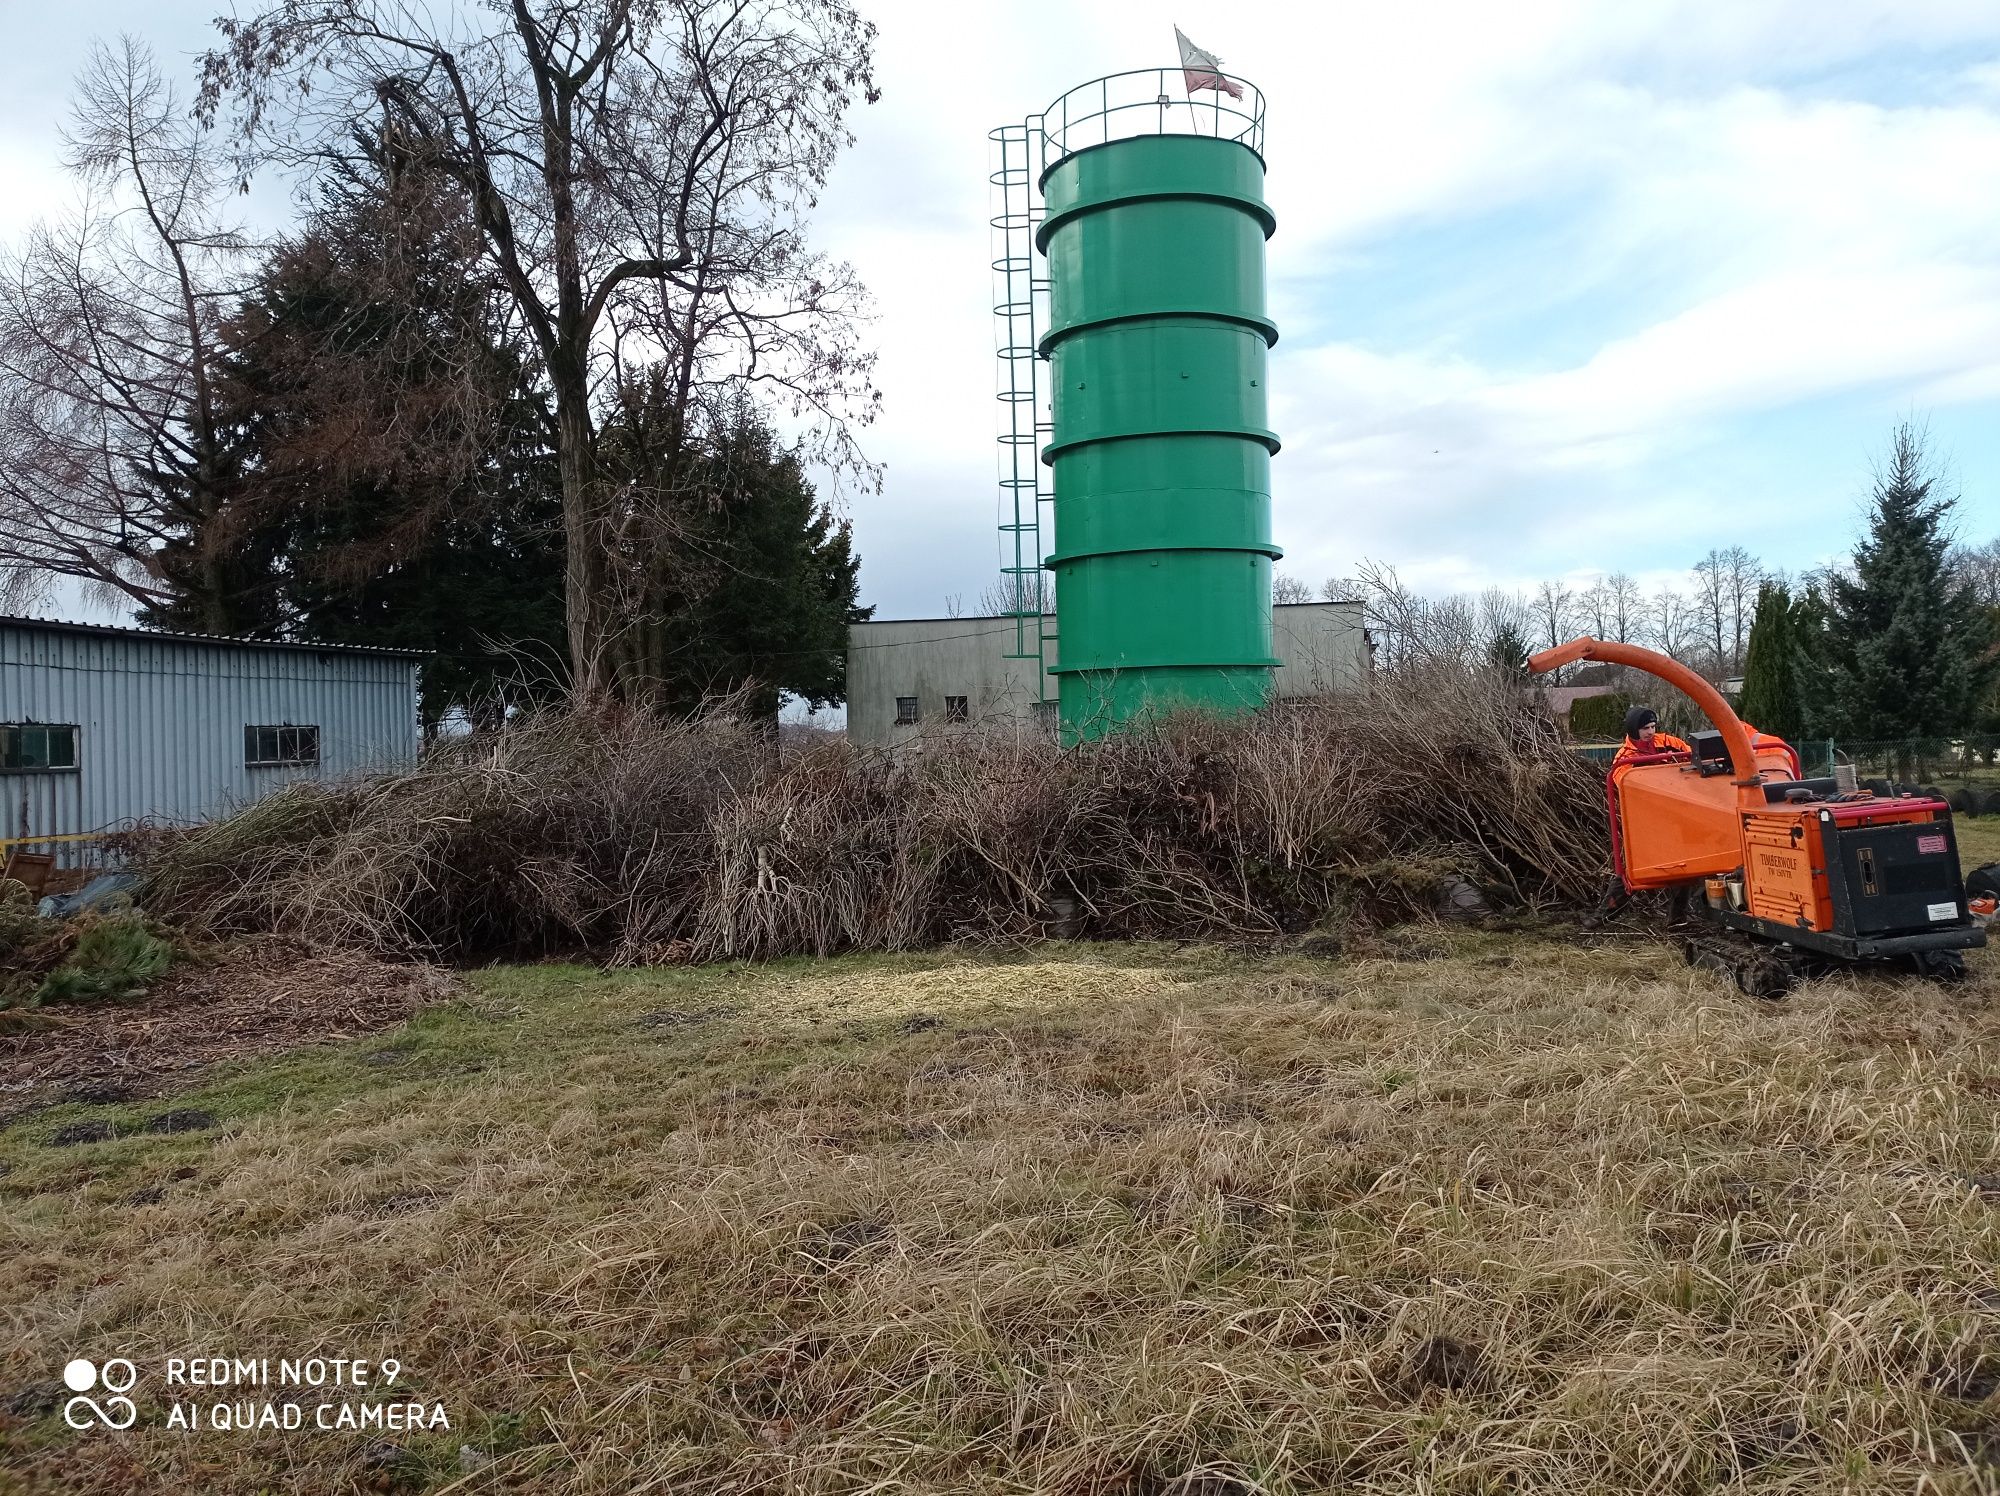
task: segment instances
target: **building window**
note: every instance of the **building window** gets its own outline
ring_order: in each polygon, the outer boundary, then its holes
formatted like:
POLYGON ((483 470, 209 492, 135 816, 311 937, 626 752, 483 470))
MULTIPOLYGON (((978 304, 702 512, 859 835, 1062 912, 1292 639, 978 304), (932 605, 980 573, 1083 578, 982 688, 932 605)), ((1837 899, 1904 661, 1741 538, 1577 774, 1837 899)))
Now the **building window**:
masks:
POLYGON ((945 704, 945 719, 947 723, 963 723, 969 721, 969 698, 963 695, 948 695, 944 698, 945 704))
POLYGON ((897 708, 895 721, 897 725, 915 725, 919 720, 918 698, 914 696, 899 696, 896 700, 897 708))
POLYGON ((19 772, 37 772, 73 770, 77 767, 76 739, 78 728, 72 725, 25 724, 2 724, 0 728, 0 771, 19 772))
POLYGON ((244 733, 244 759, 246 766, 316 766, 319 762, 319 728, 315 726, 245 726, 244 733))

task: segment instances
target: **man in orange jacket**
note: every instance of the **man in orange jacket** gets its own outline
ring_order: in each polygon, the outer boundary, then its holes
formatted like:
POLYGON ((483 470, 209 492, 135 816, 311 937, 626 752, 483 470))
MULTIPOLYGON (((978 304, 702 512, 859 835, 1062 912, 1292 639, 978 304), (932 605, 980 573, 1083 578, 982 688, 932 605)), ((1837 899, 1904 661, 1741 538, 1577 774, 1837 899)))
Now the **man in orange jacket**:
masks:
POLYGON ((1676 753, 1686 755, 1692 754, 1690 745, 1682 739, 1657 731, 1657 712, 1647 706, 1635 705, 1627 712, 1624 723, 1624 740, 1613 762, 1615 767, 1637 757, 1676 753))

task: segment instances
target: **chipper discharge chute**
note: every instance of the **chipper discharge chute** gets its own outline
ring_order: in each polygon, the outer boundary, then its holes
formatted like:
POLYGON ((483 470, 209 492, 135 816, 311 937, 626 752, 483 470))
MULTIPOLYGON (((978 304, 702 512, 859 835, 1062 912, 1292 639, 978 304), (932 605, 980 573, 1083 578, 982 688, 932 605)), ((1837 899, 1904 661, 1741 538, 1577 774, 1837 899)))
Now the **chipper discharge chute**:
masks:
POLYGON ((1631 757, 1612 769, 1607 785, 1613 861, 1623 895, 1665 889, 1719 937, 1689 941, 1689 959, 1730 970, 1744 991, 1760 996, 1779 996, 1814 965, 1899 960, 1930 976, 1953 980, 1964 973, 1962 950, 1985 945, 1985 931, 1968 913, 1949 804, 1938 798, 1841 790, 1834 778, 1801 779, 1797 755, 1787 743, 1746 726, 1712 685, 1678 662, 1648 649, 1585 638, 1536 654, 1527 664, 1538 673, 1585 659, 1630 666, 1676 686, 1704 710, 1715 730, 1694 734, 1690 752, 1631 757))

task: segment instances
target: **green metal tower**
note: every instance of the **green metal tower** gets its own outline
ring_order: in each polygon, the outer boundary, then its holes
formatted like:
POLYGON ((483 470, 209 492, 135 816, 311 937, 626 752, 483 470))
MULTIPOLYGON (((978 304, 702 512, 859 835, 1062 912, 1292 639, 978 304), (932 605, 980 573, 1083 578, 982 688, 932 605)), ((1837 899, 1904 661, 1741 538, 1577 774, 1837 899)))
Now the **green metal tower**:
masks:
POLYGON ((1048 264, 1048 314, 1036 346, 1047 362, 1054 428, 1042 455, 1053 471, 1054 553, 1060 712, 1065 741, 1096 737, 1148 711, 1186 705, 1226 712, 1254 710, 1268 699, 1273 666, 1271 587, 1270 459, 1280 445, 1267 423, 1266 356, 1278 333, 1265 312, 1264 252, 1276 221, 1263 199, 1262 98, 1252 87, 1238 99, 1173 100, 1180 68, 1102 78, 1065 96, 1034 122, 1043 143, 1042 214, 1033 235, 1048 264))

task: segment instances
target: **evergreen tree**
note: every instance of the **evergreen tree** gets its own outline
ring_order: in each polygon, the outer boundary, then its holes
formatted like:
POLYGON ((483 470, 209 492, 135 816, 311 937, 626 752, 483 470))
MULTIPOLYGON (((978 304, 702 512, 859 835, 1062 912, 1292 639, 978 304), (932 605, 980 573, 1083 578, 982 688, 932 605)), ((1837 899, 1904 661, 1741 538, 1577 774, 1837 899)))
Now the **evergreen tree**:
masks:
MULTIPOLYGON (((301 237, 277 247, 224 333, 230 350, 219 380, 231 493, 212 519, 173 538, 165 558, 167 575, 225 576, 245 632, 424 650, 420 712, 430 726, 454 706, 486 720, 523 693, 525 678, 559 687, 564 659, 560 496, 531 357, 492 315, 495 298, 454 192, 385 149, 376 178, 344 177, 324 189, 301 237)), ((210 589, 186 589, 147 616, 160 627, 201 628, 210 589)))
POLYGON ((692 705, 698 694, 750 686, 756 693, 754 711, 775 723, 781 691, 800 697, 815 708, 845 701, 848 625, 868 619, 874 609, 857 606, 859 558, 852 549, 851 526, 818 500, 795 455, 777 449, 770 429, 745 411, 740 411, 704 457, 721 497, 699 542, 718 562, 690 610, 691 636, 677 675, 681 705, 692 705))
POLYGON ((671 514, 677 538, 672 567, 660 569, 637 628, 657 631, 644 653, 664 663, 666 677, 634 683, 633 697, 670 714, 690 712, 707 699, 748 690, 752 714, 775 725, 782 693, 797 695, 816 707, 845 700, 847 629, 874 611, 857 606, 859 558, 853 553, 850 526, 820 502, 796 455, 780 446, 768 422, 745 401, 723 411, 715 430, 693 436, 677 426, 658 371, 650 371, 624 390, 618 415, 605 421, 600 461, 654 512, 671 514))
POLYGON ((1826 573, 1812 573, 1805 577, 1793 605, 1790 623, 1802 713, 1802 732, 1809 737, 1822 738, 1834 735, 1839 729, 1837 686, 1833 676, 1828 635, 1830 613, 1827 598, 1832 586, 1826 573))
MULTIPOLYGON (((159 578, 161 596, 136 608, 141 625, 174 631, 275 638, 284 632, 283 606, 275 582, 283 570, 285 541, 281 528, 262 521, 245 501, 245 465, 251 459, 237 431, 224 420, 209 454, 198 464, 173 455, 137 465, 133 475, 152 492, 171 521, 160 526, 161 539, 150 560, 159 578)), ((227 363, 219 363, 215 372, 226 375, 227 363)))
POLYGON ((1513 679, 1525 681, 1528 676, 1529 648, 1520 631, 1511 623, 1502 623, 1489 640, 1486 650, 1487 663, 1498 672, 1513 679))
POLYGON ((1745 720, 1796 745, 1805 735, 1805 710, 1801 687, 1801 658, 1794 630, 1796 607, 1783 583, 1767 581, 1760 588, 1746 654, 1745 675, 1739 710, 1745 720))
POLYGON ((1889 455, 1877 471, 1868 533, 1855 549, 1852 575, 1831 578, 1827 642, 1842 723, 1849 734, 1864 739, 1940 737, 1964 730, 1975 717, 1992 668, 1986 658, 1992 632, 1970 589, 1952 575, 1946 563, 1952 540, 1946 524, 1955 503, 1925 452, 1922 431, 1906 421, 1895 429, 1889 455))
POLYGON ((1580 698, 1573 703, 1568 714, 1568 725, 1571 736, 1580 741, 1616 742, 1624 736, 1624 718, 1633 701, 1627 694, 1615 692, 1607 695, 1580 698))

